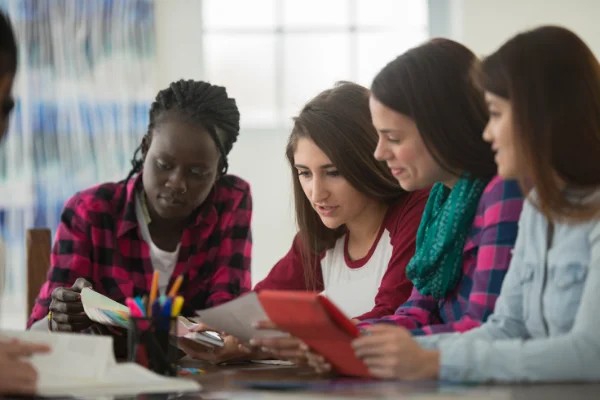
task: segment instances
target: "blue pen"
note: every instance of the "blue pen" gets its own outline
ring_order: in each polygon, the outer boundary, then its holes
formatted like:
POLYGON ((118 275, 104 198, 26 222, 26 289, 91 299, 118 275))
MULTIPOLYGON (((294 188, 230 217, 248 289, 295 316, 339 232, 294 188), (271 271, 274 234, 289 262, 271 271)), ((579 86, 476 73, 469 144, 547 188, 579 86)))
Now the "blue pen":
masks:
POLYGON ((172 310, 172 304, 173 298, 171 297, 167 297, 164 302, 162 306, 161 315, 162 318, 163 316, 164 321, 162 325, 165 330, 169 330, 171 314, 172 310))
POLYGON ((141 297, 138 296, 134 298, 135 303, 137 304, 141 311, 143 316, 146 316, 146 310, 145 308, 142 300, 141 297))
POLYGON ((161 316, 161 308, 159 300, 157 298, 152 304, 152 313, 153 319, 157 318, 161 316))

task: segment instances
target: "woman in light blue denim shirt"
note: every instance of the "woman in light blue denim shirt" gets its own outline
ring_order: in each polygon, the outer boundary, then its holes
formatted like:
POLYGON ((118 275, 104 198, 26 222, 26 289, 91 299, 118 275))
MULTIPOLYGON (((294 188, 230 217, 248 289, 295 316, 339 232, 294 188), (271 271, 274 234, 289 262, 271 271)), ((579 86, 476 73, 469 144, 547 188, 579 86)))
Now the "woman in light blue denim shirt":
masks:
MULTIPOLYGON (((483 325, 468 332, 413 338, 403 328, 378 326, 371 328, 373 334, 354 341, 355 352, 376 376, 405 379, 435 379, 478 382, 497 381, 505 382, 600 381, 600 190, 600 64, 586 45, 573 32, 557 27, 542 27, 516 36, 484 61, 478 76, 485 93, 490 112, 490 120, 483 135, 495 151, 499 174, 504 178, 519 178, 528 196, 520 218, 518 236, 511 264, 503 284, 494 314, 483 325)), ((319 370, 327 369, 327 365, 314 358, 310 362, 319 370)))

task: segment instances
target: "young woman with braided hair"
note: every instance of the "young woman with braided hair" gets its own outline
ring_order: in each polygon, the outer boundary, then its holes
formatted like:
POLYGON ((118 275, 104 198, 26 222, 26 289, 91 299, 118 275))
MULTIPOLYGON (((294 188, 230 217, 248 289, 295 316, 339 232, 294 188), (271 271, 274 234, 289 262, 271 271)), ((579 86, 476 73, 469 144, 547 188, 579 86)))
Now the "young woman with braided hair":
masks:
POLYGON ((251 220, 252 205, 249 185, 239 178, 227 174, 227 157, 239 133, 239 112, 234 99, 228 97, 225 88, 199 81, 181 80, 160 91, 151 107, 149 128, 132 160, 133 168, 125 180, 117 183, 105 183, 80 192, 67 201, 61 218, 51 256, 51 266, 46 283, 42 287, 28 325, 55 331, 81 332, 97 328, 83 312, 80 294, 82 287, 88 287, 121 303, 127 298, 147 294, 150 289, 153 271, 160 271, 159 291, 164 294, 179 275, 185 276, 180 291, 185 300, 183 315, 191 315, 194 310, 212 307, 230 300, 250 290, 251 220))

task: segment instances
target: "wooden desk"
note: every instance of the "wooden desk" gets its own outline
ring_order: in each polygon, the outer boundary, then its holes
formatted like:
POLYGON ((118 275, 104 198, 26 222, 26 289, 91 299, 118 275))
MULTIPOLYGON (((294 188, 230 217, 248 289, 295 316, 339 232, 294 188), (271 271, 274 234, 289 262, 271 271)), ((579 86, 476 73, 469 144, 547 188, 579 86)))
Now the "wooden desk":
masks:
POLYGON ((302 368, 294 366, 282 366, 248 363, 244 363, 221 366, 215 366, 209 363, 190 360, 183 360, 180 364, 185 367, 191 367, 203 369, 207 372, 194 378, 203 385, 204 391, 212 392, 235 391, 245 391, 237 382, 246 381, 286 381, 309 382, 320 381, 327 382, 323 378, 316 374, 310 368, 302 368))
POLYGON ((532 399, 555 400, 600 400, 600 384, 527 385, 511 385, 465 386, 434 383, 384 382, 370 383, 359 385, 354 380, 345 382, 335 381, 333 385, 326 389, 287 391, 253 391, 241 386, 238 382, 247 381, 258 382, 263 381, 312 382, 324 385, 329 382, 306 368, 277 366, 256 364, 243 364, 218 367, 196 361, 184 360, 181 365, 205 369, 206 373, 195 378, 203 385, 203 392, 183 397, 196 399, 219 400, 242 398, 249 399, 284 399, 288 398, 301 399, 335 399, 339 398, 364 399, 370 398, 387 399, 412 398, 424 400, 484 399, 497 400, 527 400, 532 399))

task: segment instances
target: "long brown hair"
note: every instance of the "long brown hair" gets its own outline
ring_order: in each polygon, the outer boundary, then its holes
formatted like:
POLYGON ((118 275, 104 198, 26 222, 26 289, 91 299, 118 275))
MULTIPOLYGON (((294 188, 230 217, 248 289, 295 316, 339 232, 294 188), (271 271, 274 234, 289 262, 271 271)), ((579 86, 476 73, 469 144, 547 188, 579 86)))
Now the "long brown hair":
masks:
POLYGON ((295 167, 294 156, 298 139, 305 138, 312 140, 327 156, 343 178, 347 180, 356 190, 367 196, 390 204, 395 202, 406 195, 385 164, 376 160, 373 155, 378 141, 378 135, 372 123, 369 107, 369 90, 357 84, 349 82, 339 82, 332 88, 322 92, 306 104, 297 117, 293 118, 294 124, 287 146, 286 155, 291 168, 297 221, 307 286, 311 289, 315 289, 316 279, 314 266, 318 256, 321 252, 334 246, 336 240, 346 232, 345 225, 333 230, 326 227, 321 220, 303 190, 295 167))
POLYGON ((582 200, 600 187, 600 64, 588 46, 574 33, 562 27, 546 26, 516 35, 483 61, 479 77, 483 89, 510 101, 519 161, 527 172, 520 181, 525 193, 535 186, 536 198, 532 200, 538 209, 551 220, 585 221, 600 214, 600 201, 573 201, 565 192, 578 193, 582 200))
POLYGON ((429 41, 404 53, 386 65, 375 77, 371 89, 374 97, 388 107, 411 118, 416 124, 421 137, 428 150, 440 167, 452 173, 467 172, 477 178, 488 178, 496 174, 497 169, 491 147, 482 139, 482 133, 487 122, 488 114, 482 91, 475 85, 471 75, 473 64, 478 62, 477 58, 468 48, 452 40, 437 38, 429 41))

